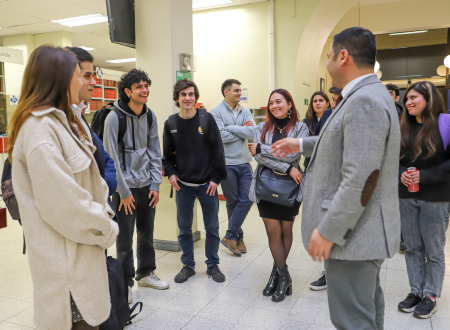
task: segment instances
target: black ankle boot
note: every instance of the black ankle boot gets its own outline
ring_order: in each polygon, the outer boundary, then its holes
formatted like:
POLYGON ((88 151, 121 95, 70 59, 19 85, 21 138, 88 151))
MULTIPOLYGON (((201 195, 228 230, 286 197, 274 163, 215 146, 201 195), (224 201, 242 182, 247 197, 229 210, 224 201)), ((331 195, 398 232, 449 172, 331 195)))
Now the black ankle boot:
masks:
POLYGON ((279 275, 278 284, 277 288, 275 292, 272 296, 272 301, 276 302, 280 302, 284 300, 285 299, 285 295, 291 295, 292 293, 292 281, 287 266, 283 267, 277 267, 277 271, 279 275))
POLYGON ((279 275, 278 274, 276 265, 274 264, 269 280, 264 290, 263 291, 263 295, 266 296, 271 296, 276 291, 278 284, 279 275))

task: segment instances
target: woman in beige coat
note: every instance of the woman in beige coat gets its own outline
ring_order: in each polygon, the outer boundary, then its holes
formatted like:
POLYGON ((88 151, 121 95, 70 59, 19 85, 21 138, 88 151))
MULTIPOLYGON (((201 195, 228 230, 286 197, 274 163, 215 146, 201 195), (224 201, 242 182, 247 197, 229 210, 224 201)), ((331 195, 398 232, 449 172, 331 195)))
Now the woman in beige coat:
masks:
POLYGON ((41 45, 32 54, 25 71, 20 101, 9 126, 9 157, 12 161, 12 179, 19 206, 28 252, 28 256, 34 291, 34 323, 42 330, 95 329, 109 317, 111 307, 105 256, 105 250, 114 243, 119 230, 117 224, 111 220, 113 212, 107 204, 108 190, 107 184, 101 177, 92 152, 94 147, 78 132, 83 129, 76 124, 70 104, 76 103, 81 85, 80 70, 74 55, 64 49, 41 45))

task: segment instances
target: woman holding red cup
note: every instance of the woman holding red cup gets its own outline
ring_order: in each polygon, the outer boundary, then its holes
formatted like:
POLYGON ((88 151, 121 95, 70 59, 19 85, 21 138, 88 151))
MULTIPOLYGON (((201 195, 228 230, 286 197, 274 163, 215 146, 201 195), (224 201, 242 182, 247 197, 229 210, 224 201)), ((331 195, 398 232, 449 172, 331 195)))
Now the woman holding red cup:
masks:
POLYGON ((422 81, 412 84, 406 91, 404 101, 406 109, 401 119, 401 149, 399 173, 400 180, 399 189, 401 223, 403 236, 406 247, 405 257, 411 292, 398 306, 399 310, 405 312, 414 312, 414 317, 421 318, 430 318, 436 311, 436 298, 440 297, 445 273, 445 233, 448 227, 450 208, 450 147, 447 152, 439 131, 439 115, 447 112, 440 94, 437 89, 431 82, 422 81))

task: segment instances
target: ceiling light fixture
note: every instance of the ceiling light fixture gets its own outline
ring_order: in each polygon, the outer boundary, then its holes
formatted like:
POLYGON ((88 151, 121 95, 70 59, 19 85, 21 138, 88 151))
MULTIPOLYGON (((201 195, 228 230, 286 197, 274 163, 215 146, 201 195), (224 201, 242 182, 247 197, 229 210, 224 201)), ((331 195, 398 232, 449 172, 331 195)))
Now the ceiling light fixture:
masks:
POLYGON ((415 31, 403 32, 394 33, 388 34, 391 36, 401 35, 412 34, 425 33, 429 31, 427 30, 417 30, 419 31, 415 31))
POLYGON ((83 16, 68 18, 67 19, 53 20, 51 22, 60 24, 65 26, 72 27, 87 25, 99 23, 107 22, 108 20, 107 16, 100 14, 90 14, 92 15, 87 15, 83 16))
POLYGON ((449 55, 445 57, 444 61, 444 65, 448 68, 450 68, 450 55, 449 55))
POLYGON ((129 59, 125 59, 111 60, 105 62, 114 63, 120 63, 135 62, 136 60, 136 58, 127 58, 129 59))
POLYGON ((192 4, 192 8, 195 9, 222 5, 233 4, 233 1, 229 0, 193 0, 192 4))
POLYGON ((77 47, 85 50, 88 51, 97 50, 95 48, 84 46, 77 46, 77 47))

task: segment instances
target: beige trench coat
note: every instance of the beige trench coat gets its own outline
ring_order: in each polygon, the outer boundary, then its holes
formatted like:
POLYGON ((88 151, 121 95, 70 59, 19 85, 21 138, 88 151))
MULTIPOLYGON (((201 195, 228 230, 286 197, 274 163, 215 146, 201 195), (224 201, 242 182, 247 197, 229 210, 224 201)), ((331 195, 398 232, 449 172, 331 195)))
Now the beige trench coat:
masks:
POLYGON ((25 122, 20 131, 15 144, 12 157, 12 176, 27 245, 27 252, 33 284, 34 300, 34 323, 42 330, 71 330, 72 322, 70 299, 71 294, 86 323, 93 326, 98 325, 107 319, 110 313, 110 300, 107 271, 104 250, 114 244, 118 231, 118 225, 112 220, 113 212, 106 202, 108 197, 108 188, 106 183, 101 177, 92 152, 79 141, 70 129, 64 112, 54 108, 33 112, 25 122))

